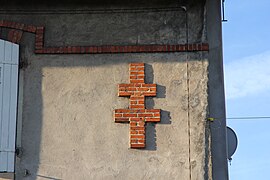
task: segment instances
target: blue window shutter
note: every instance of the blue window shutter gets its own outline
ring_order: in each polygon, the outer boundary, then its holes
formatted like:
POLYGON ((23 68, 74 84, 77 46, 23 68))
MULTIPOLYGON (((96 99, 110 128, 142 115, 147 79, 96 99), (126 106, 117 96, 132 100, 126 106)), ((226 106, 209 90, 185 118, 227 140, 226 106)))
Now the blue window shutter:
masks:
POLYGON ((6 41, 0 40, 0 172, 14 172, 15 150, 16 125, 17 113, 18 75, 19 50, 19 46, 15 44, 6 41))

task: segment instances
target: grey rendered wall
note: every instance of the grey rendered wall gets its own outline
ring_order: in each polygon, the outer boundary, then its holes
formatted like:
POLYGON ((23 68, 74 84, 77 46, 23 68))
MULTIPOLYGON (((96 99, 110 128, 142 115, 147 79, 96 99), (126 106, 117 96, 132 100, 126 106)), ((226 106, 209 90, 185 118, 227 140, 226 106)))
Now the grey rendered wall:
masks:
POLYGON ((209 117, 219 117, 218 119, 211 123, 211 152, 212 156, 213 176, 214 180, 229 180, 228 173, 227 153, 226 130, 226 121, 225 100, 224 85, 223 66, 222 43, 221 8, 221 1, 207 0, 206 6, 207 10, 207 30, 209 46, 210 47, 209 54, 209 113, 209 117))
MULTIPOLYGON (((108 179, 211 179, 208 124, 206 120, 207 114, 208 53, 197 52, 193 53, 130 54, 78 55, 37 55, 33 54, 34 37, 30 34, 25 34, 21 46, 21 60, 27 62, 28 66, 24 68, 23 101, 23 110, 21 144, 24 153, 17 159, 16 170, 16 179, 65 179, 69 180, 108 179), (162 108, 162 116, 161 123, 148 123, 146 129, 146 150, 129 149, 129 126, 125 124, 117 124, 113 122, 113 110, 119 108, 128 108, 128 98, 117 97, 117 84, 122 83, 128 83, 128 66, 130 62, 146 62, 146 83, 158 83, 158 95, 154 98, 147 98, 146 108, 162 108), (25 169, 31 174, 25 175, 25 169)), ((204 3, 195 3, 187 6, 188 17, 183 9, 160 11, 120 12, 110 13, 106 12, 100 13, 55 13, 54 11, 16 14, 1 14, 0 18, 13 21, 45 26, 45 44, 53 46, 67 45, 140 44, 151 44, 201 42, 205 40, 204 3)))

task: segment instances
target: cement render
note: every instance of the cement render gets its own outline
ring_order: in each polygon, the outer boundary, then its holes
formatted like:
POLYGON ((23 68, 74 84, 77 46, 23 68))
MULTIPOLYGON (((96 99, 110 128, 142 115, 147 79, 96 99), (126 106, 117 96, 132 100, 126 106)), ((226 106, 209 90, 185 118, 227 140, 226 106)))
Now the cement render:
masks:
MULTIPOLYGON (((22 132, 21 136, 23 153, 17 160, 16 169, 16 179, 65 179, 69 180, 108 179, 193 179, 212 179, 209 173, 209 139, 207 117, 207 103, 208 64, 207 53, 201 53, 126 54, 82 55, 37 55, 33 54, 34 37, 30 34, 24 34, 21 49, 20 59, 28 64, 24 69, 23 112, 22 132), (128 108, 128 98, 117 97, 117 85, 121 83, 128 83, 128 66, 130 62, 146 62, 146 83, 158 83, 157 97, 146 99, 146 108, 158 108, 162 109, 161 123, 148 123, 146 129, 146 150, 129 149, 129 124, 118 124, 113 122, 113 109, 128 108), (26 169, 30 174, 25 174, 26 169)), ((173 12, 160 12, 115 14, 45 15, 0 15, 1 19, 39 25, 45 25, 45 44, 53 46, 66 45, 141 44, 172 43, 185 43, 187 39, 185 14, 184 10, 173 12)), ((205 38, 201 14, 204 7, 199 6, 198 16, 193 14, 194 24, 190 20, 189 25, 190 31, 189 42, 199 42, 205 38)))
POLYGON ((41 176, 63 179, 180 179, 188 179, 190 172, 189 165, 189 137, 188 110, 190 122, 190 155, 192 167, 192 179, 203 179, 204 175, 205 151, 205 127, 206 111, 195 111, 206 108, 207 95, 206 91, 207 75, 207 61, 198 60, 190 64, 190 111, 188 107, 187 70, 186 55, 177 54, 129 55, 128 61, 126 55, 107 56, 68 56, 63 60, 57 60, 60 58, 50 56, 34 57, 32 65, 37 70, 25 70, 29 77, 25 82, 24 122, 23 127, 23 144, 24 154, 19 162, 18 179, 21 171, 27 169, 31 172, 37 172, 23 179, 42 179, 41 176), (159 108, 163 110, 161 123, 148 123, 147 128, 146 150, 136 150, 128 148, 129 138, 129 129, 128 124, 117 124, 113 122, 113 110, 119 108, 128 108, 128 98, 117 97, 117 84, 122 83, 128 83, 128 62, 143 62, 147 63, 146 69, 147 83, 158 83, 158 98, 147 98, 147 108, 159 108), (118 62, 116 63, 105 62, 107 58, 118 62))
POLYGON ((226 121, 225 100, 224 83, 223 68, 222 35, 221 13, 219 7, 221 6, 221 2, 212 0, 207 0, 207 19, 208 29, 207 33, 209 34, 208 39, 210 48, 209 55, 209 101, 208 99, 209 107, 209 117, 222 117, 213 122, 210 127, 211 131, 211 145, 213 169, 213 176, 212 174, 214 180, 229 180, 228 168, 226 130, 226 121))
POLYGON ((23 124, 23 144, 24 154, 19 162, 18 178, 23 169, 27 169, 31 172, 37 172, 23 179, 31 179, 45 176, 62 179, 127 179, 175 179, 188 179, 190 172, 189 155, 192 163, 192 179, 204 179, 205 147, 205 127, 206 111, 196 111, 196 109, 206 108, 207 95, 205 85, 207 81, 207 61, 195 61, 193 65, 189 67, 191 72, 196 71, 196 73, 190 75, 190 111, 188 107, 187 65, 185 61, 186 56, 178 54, 158 54, 154 55, 128 55, 132 61, 126 59, 125 55, 108 56, 119 63, 106 63, 107 56, 96 56, 75 57, 67 56, 64 60, 60 60, 56 57, 44 56, 40 59, 36 57, 31 66, 35 66, 37 71, 31 70, 25 73, 30 77, 25 80, 25 90, 24 119, 28 120, 27 124, 23 124), (128 83, 128 62, 143 62, 147 63, 146 69, 147 83, 158 83, 158 98, 147 98, 147 108, 159 108, 163 109, 161 123, 149 123, 146 128, 147 145, 146 150, 139 150, 129 149, 129 124, 117 124, 113 122, 113 110, 119 108, 128 108, 128 98, 117 97, 117 84, 122 83, 128 83), (189 137, 188 110, 189 114, 191 140, 189 137), (46 66, 47 62, 51 66, 46 66), (201 92, 196 92, 199 88, 201 92), (189 140, 191 144, 189 150, 189 140))

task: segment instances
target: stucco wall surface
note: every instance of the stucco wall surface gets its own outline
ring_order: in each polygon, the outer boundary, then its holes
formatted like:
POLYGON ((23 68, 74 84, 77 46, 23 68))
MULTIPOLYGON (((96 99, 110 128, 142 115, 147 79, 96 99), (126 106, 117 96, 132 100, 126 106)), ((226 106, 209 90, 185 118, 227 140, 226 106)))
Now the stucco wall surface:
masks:
POLYGON ((25 81, 25 93, 23 133, 23 144, 24 153, 19 164, 20 169, 27 169, 31 172, 35 172, 39 175, 63 179, 126 179, 174 179, 188 179, 191 172, 194 180, 202 178, 204 174, 205 142, 206 90, 205 85, 207 81, 207 61, 194 61, 187 67, 186 56, 178 54, 159 55, 130 55, 128 61, 125 55, 103 56, 67 57, 63 60, 57 60, 57 57, 45 56, 41 59, 37 56, 31 65, 36 67, 36 71, 31 70, 28 75, 32 77, 25 81), (148 123, 146 129, 146 150, 129 149, 129 129, 128 124, 117 124, 113 122, 113 110, 119 108, 128 108, 128 98, 117 97, 117 84, 122 83, 128 83, 128 62, 146 62, 146 75, 149 82, 158 83, 158 96, 154 98, 148 98, 146 108, 158 108, 163 109, 161 123, 148 123), (188 67, 190 78, 187 82, 187 69, 188 67), (109 58, 118 63, 110 63, 109 58), (47 67, 47 63, 52 64, 47 67))

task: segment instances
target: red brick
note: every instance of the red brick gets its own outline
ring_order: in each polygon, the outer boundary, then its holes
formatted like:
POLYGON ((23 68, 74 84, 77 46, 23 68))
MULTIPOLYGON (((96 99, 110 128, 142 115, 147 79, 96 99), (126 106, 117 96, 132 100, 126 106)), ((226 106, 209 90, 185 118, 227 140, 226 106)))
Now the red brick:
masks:
POLYGON ((139 75, 138 74, 137 79, 144 79, 145 76, 143 75, 139 75))
POLYGON ((68 46, 68 53, 71 53, 72 51, 72 47, 68 46))
POLYGON ((137 104, 137 101, 130 101, 131 106, 132 105, 137 104))
POLYGON ((146 102, 144 101, 138 101, 138 104, 144 104, 146 102))
POLYGON ((144 67, 142 66, 131 66, 130 69, 130 71, 144 71, 144 67))
POLYGON ((88 51, 91 55, 93 52, 93 47, 91 46, 88 47, 88 51))
POLYGON ((81 48, 82 47, 78 46, 76 48, 76 53, 80 53, 81 52, 81 48))
POLYGON ((139 131, 137 131, 139 135, 140 134, 145 135, 145 130, 141 131, 143 130, 139 131))
POLYGON ((199 51, 202 50, 202 44, 198 44, 198 49, 199 51))
POLYGON ((121 96, 130 96, 132 94, 130 92, 120 91, 118 95, 121 96))
POLYGON ((130 127, 131 130, 145 130, 145 127, 130 127))
POLYGON ((156 87, 156 84, 143 84, 142 87, 156 87))
POLYGON ((209 49, 209 45, 205 43, 202 43, 202 51, 208 51, 209 49))
POLYGON ((132 114, 127 113, 123 114, 123 117, 137 117, 137 114, 132 114))
POLYGON ((135 66, 144 66, 144 63, 130 63, 130 67, 135 66))
POLYGON ((142 71, 132 71, 131 70, 130 75, 134 75, 143 74, 145 73, 142 71))
POLYGON ((129 119, 132 121, 143 121, 145 119, 143 118, 135 118, 133 117, 129 119))
POLYGON ((175 52, 176 50, 176 45, 172 45, 172 51, 175 52))
POLYGON ((160 118, 147 118, 149 117, 145 118, 145 122, 160 122, 160 118))
POLYGON ((130 144, 130 147, 133 148, 144 148, 145 146, 145 144, 130 144))
POLYGON ((43 46, 43 42, 35 42, 35 46, 43 46))
POLYGON ((192 50, 191 48, 192 51, 196 50, 196 44, 192 44, 192 50))
POLYGON ((131 129, 130 134, 138 134, 139 132, 140 131, 132 130, 131 129))
POLYGON ((127 50, 125 51, 128 53, 132 52, 132 46, 126 46, 127 50))
POLYGON ((129 122, 129 118, 115 118, 115 122, 129 122))
POLYGON ((130 84, 119 84, 118 87, 130 87, 130 84))
POLYGON ((64 49, 63 50, 65 54, 68 53, 68 47, 64 47, 64 49))
POLYGON ((142 83, 131 83, 130 85, 134 87, 141 87, 142 85, 142 83))
POLYGON ((139 121, 138 124, 139 127, 144 127, 145 126, 145 122, 143 121, 139 121))
POLYGON ((160 113, 156 113, 152 115, 155 117, 160 117, 160 113))
POLYGON ((144 83, 144 80, 138 79, 130 79, 130 82, 133 83, 144 83))
POLYGON ((135 87, 128 87, 127 90, 130 91, 136 91, 138 89, 135 87))
POLYGON ((100 53, 102 52, 101 47, 99 45, 97 48, 97 52, 100 53))
POLYGON ((138 143, 143 143, 144 145, 145 141, 145 140, 138 139, 138 143))
POLYGON ((171 51, 171 46, 169 45, 167 45, 167 51, 171 51))
POLYGON ((80 53, 85 53, 85 47, 81 47, 81 49, 80 53))
POLYGON ((111 46, 110 50, 111 48, 111 53, 115 53, 116 51, 116 47, 112 46, 111 46))
POLYGON ((145 112, 145 109, 131 109, 130 112, 135 113, 141 113, 145 112))
POLYGON ((192 51, 192 44, 188 44, 188 51, 192 51))
POLYGON ((141 114, 138 114, 138 117, 153 117, 153 114, 149 113, 145 113, 141 114))
POLYGON ((130 135, 130 138, 133 139, 145 139, 145 135, 130 135))
POLYGON ((130 79, 137 79, 137 76, 136 75, 132 75, 131 77, 130 75, 130 79))
POLYGON ((31 25, 28 25, 24 30, 31 33, 35 33, 36 31, 36 27, 31 25))
POLYGON ((130 126, 132 127, 137 126, 137 123, 135 122, 130 122, 130 126))
POLYGON ((128 109, 117 109, 116 108, 115 113, 126 113, 131 111, 128 109))
POLYGON ((144 105, 130 105, 130 108, 139 108, 144 109, 144 105))
POLYGON ((115 117, 123 117, 123 114, 115 114, 115 117))
POLYGON ((136 143, 137 145, 138 141, 137 139, 131 139, 130 142, 131 144, 135 144, 136 143))
POLYGON ((152 52, 158 52, 158 46, 154 45, 152 47, 152 52))
POLYGON ((147 91, 151 90, 147 87, 141 87, 143 88, 138 88, 138 91, 147 91))
POLYGON ((119 89, 118 87, 119 91, 124 91, 128 88, 124 87, 119 87, 119 89))
POLYGON ((76 47, 72 47, 72 53, 76 53, 76 47))
POLYGON ((93 47, 93 51, 91 52, 96 53, 97 53, 98 49, 97 47, 93 47))
POLYGON ((132 94, 135 96, 141 96, 143 92, 139 91, 134 91, 132 94))
POLYGON ((144 96, 131 96, 130 99, 133 100, 144 100, 144 96))

